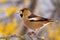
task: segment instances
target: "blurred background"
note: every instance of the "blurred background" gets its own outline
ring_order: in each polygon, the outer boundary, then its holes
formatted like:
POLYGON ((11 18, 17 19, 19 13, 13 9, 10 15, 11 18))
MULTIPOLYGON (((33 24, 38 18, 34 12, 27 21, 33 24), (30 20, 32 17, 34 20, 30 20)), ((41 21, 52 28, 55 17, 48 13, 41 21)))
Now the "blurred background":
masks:
MULTIPOLYGON (((47 1, 46 0, 0 0, 0 37, 8 36, 8 35, 16 34, 17 27, 20 27, 20 24, 21 24, 21 19, 19 14, 16 14, 16 11, 19 10, 19 9, 24 8, 24 7, 29 8, 29 9, 34 14, 38 16, 44 17, 44 18, 53 19, 53 20, 60 22, 60 13, 59 14, 60 6, 58 7, 58 4, 60 2, 56 3, 57 1, 56 0, 55 1, 47 0, 47 1), (57 9, 58 11, 56 12, 57 9), (59 9, 59 10, 58 9, 59 9)), ((59 27, 56 27, 57 29, 56 30, 54 29, 54 32, 53 31, 51 32, 51 31, 49 32, 50 33, 49 36, 51 39, 48 40, 60 40, 60 31, 59 30, 60 30, 60 24, 56 25, 59 26, 59 27), (57 36, 56 37, 54 33, 56 33, 57 36), (55 39, 52 39, 52 38, 55 38, 55 39)), ((0 40, 8 40, 8 39, 0 39, 0 40)), ((48 29, 50 30, 50 27, 48 29)), ((14 38, 14 40, 16 39, 14 38)), ((13 40, 13 39, 12 40, 13 40)))

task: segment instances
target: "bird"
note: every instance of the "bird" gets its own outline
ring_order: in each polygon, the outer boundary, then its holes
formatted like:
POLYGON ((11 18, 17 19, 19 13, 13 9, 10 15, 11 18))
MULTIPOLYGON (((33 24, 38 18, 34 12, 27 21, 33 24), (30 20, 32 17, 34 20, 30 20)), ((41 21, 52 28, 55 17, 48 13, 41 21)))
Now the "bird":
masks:
POLYGON ((20 18, 21 17, 25 27, 29 28, 33 30, 39 29, 40 28, 45 24, 49 22, 53 22, 53 20, 41 17, 42 16, 38 16, 32 13, 31 12, 28 8, 23 8, 21 9, 20 9, 18 13, 20 14, 20 18))

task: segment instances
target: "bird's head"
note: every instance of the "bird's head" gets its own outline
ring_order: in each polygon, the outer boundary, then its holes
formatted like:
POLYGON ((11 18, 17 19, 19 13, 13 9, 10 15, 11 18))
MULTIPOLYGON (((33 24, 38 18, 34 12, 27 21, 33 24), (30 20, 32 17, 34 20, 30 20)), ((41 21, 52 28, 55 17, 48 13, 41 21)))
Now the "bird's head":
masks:
POLYGON ((23 8, 19 10, 18 13, 19 13, 21 17, 27 17, 31 15, 31 13, 28 8, 23 8))

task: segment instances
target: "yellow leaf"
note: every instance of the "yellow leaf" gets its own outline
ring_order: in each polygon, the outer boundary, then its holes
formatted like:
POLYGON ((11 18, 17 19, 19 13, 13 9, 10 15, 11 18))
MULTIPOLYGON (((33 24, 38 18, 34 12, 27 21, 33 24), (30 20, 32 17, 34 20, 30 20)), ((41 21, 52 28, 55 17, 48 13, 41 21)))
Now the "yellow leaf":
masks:
POLYGON ((30 1, 28 0, 24 0, 25 3, 26 1, 26 3, 30 1))
POLYGON ((58 28, 54 30, 56 35, 59 35, 60 34, 60 30, 58 28))
POLYGON ((4 32, 5 30, 5 24, 3 24, 5 23, 1 24, 0 29, 1 32, 4 32))
POLYGON ((60 40, 60 36, 56 36, 56 40, 60 40))
POLYGON ((0 0, 3 4, 4 3, 7 1, 5 0, 0 0))
POLYGON ((17 8, 16 7, 12 7, 10 8, 3 8, 3 9, 5 12, 7 16, 8 17, 15 12, 17 8))
POLYGON ((2 32, 2 36, 6 36, 7 35, 5 31, 6 30, 6 26, 3 22, 3 24, 1 24, 0 29, 1 34, 2 32))
POLYGON ((8 33, 6 32, 2 32, 2 36, 8 36, 8 33))
POLYGON ((54 33, 56 32, 52 31, 51 31, 48 36, 50 37, 48 38, 54 38, 55 34, 54 33))
POLYGON ((8 34, 13 34, 14 33, 15 25, 13 23, 9 23, 7 26, 6 31, 8 34))
POLYGON ((3 40, 7 40, 5 39, 0 39, 3 40))

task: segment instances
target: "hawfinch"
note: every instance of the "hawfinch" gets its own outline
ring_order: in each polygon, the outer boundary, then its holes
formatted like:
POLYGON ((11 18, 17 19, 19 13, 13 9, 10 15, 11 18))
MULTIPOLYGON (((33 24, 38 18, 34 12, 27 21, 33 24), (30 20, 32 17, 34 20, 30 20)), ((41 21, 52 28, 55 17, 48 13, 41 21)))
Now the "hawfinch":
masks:
POLYGON ((31 29, 36 30, 36 29, 41 27, 45 24, 49 22, 54 22, 52 20, 38 16, 37 16, 30 12, 31 11, 27 8, 22 8, 24 9, 19 10, 20 15, 25 26, 31 29))

